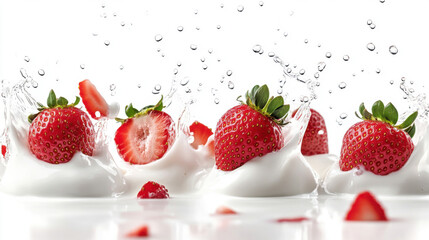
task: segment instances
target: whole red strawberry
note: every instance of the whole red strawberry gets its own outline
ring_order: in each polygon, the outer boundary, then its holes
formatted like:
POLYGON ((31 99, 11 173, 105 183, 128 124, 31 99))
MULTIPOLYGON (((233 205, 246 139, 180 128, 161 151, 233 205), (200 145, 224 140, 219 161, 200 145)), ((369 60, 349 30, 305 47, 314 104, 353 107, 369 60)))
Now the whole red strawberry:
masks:
MULTIPOLYGON (((320 154, 325 154, 329 153, 328 141, 327 130, 324 119, 320 113, 313 109, 310 109, 311 113, 311 116, 308 123, 302 142, 301 151, 304 156, 310 156, 320 154)), ((292 116, 296 114, 297 110, 295 110, 292 116)))
POLYGON ((128 105, 125 110, 128 117, 127 119, 115 119, 123 124, 115 132, 115 141, 119 155, 127 162, 134 164, 146 164, 161 158, 173 144, 175 139, 175 129, 174 122, 170 115, 162 111, 163 107, 162 98, 155 106, 151 105, 144 108, 139 111, 132 106, 132 104, 128 105))
POLYGON ((28 141, 31 152, 39 159, 52 164, 65 163, 71 160, 75 153, 78 151, 90 156, 92 155, 95 147, 95 133, 94 128, 87 114, 81 110, 75 107, 79 103, 80 99, 76 96, 76 100, 73 104, 69 104, 65 98, 61 97, 57 99, 53 90, 51 90, 48 99, 48 108, 39 103, 39 113, 28 116, 31 124, 28 137, 28 141))
POLYGON ((215 159, 217 168, 221 170, 228 171, 236 169, 257 156, 262 156, 268 153, 279 150, 283 147, 284 143, 281 126, 285 124, 284 119, 289 109, 289 105, 284 105, 284 99, 280 96, 269 98, 269 90, 266 85, 260 86, 256 85, 251 91, 246 93, 246 102, 232 108, 223 115, 218 122, 215 133, 215 159))
POLYGON ((138 193, 137 197, 141 199, 146 199, 150 198, 155 199, 169 198, 168 190, 162 185, 152 181, 149 181, 143 185, 141 189, 138 193))
POLYGON ((372 113, 366 110, 363 102, 359 109, 362 116, 356 115, 363 120, 353 125, 346 133, 343 139, 339 164, 341 170, 346 171, 350 170, 356 167, 362 167, 366 170, 378 175, 386 175, 402 168, 408 160, 414 149, 414 145, 411 139, 415 132, 416 128, 413 123, 419 113, 414 112, 401 125, 395 125, 398 120, 398 113, 395 107, 390 103, 385 106, 382 101, 376 101, 372 108, 372 113))

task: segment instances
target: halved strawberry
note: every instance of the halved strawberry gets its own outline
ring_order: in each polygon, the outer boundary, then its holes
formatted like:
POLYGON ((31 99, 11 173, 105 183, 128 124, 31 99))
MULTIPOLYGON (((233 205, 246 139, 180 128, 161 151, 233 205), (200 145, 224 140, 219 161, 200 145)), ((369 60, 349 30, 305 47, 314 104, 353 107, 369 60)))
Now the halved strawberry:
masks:
POLYGON ((350 221, 386 221, 388 220, 382 207, 371 193, 366 191, 359 194, 358 195, 355 200, 347 214, 345 220, 350 221))
POLYGON ((237 212, 230 208, 225 206, 219 206, 216 210, 215 214, 227 215, 230 214, 237 214, 237 212))
POLYGON ((125 236, 129 237, 148 237, 149 235, 149 229, 147 225, 143 225, 134 230, 130 232, 125 236))
POLYGON ((97 119, 108 116, 109 112, 109 107, 107 103, 103 97, 98 91, 95 86, 90 82, 91 81, 87 79, 82 81, 79 84, 80 95, 82 99, 82 101, 85 106, 85 107, 92 118, 97 119), (96 116, 96 112, 100 112, 100 116, 96 116))
POLYGON ((209 137, 213 134, 212 130, 203 124, 197 121, 195 121, 189 128, 190 132, 193 133, 194 140, 192 144, 191 142, 191 146, 195 149, 197 149, 199 145, 204 145, 206 144, 209 137))
POLYGON ((143 185, 140 191, 138 192, 137 197, 141 199, 150 199, 148 198, 156 199, 169 198, 168 190, 162 185, 158 183, 151 181, 149 181, 143 185))
POLYGON ((132 164, 146 164, 161 158, 173 144, 175 139, 175 128, 173 120, 167 113, 161 111, 163 108, 162 99, 154 106, 149 106, 139 111, 132 106, 132 104, 126 106, 126 113, 129 118, 127 119, 116 119, 123 123, 117 130, 115 136, 115 144, 116 142, 118 152, 124 160, 132 164))

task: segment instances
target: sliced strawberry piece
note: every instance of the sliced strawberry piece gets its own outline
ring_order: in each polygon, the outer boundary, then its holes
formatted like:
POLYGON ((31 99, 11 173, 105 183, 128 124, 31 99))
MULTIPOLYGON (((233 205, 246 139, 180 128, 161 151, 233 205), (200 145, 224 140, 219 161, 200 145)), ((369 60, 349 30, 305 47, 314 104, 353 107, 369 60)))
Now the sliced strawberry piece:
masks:
POLYGON ((278 224, 279 223, 288 222, 299 222, 306 221, 310 220, 306 217, 297 217, 293 218, 283 218, 277 219, 278 224))
POLYGON ((155 199, 169 198, 168 190, 162 185, 152 181, 149 181, 143 185, 141 189, 137 195, 138 198, 142 199, 146 199, 150 198, 155 199))
POLYGON ((196 149, 197 149, 199 145, 205 145, 209 137, 214 134, 213 133, 212 130, 203 124, 197 121, 195 121, 189 128, 190 132, 193 133, 194 140, 192 144, 191 142, 191 146, 196 149))
POLYGON ((171 117, 166 113, 161 111, 153 110, 145 114, 140 116, 127 119, 117 130, 115 136, 115 140, 117 147, 119 153, 124 160, 132 164, 146 164, 161 158, 167 151, 174 142, 175 138, 175 134, 174 123, 171 117))
POLYGON ((149 229, 147 225, 143 225, 134 230, 130 232, 125 236, 129 237, 148 237, 149 235, 149 229))
POLYGON ((356 198, 345 218, 348 221, 386 221, 388 220, 382 207, 377 201, 373 195, 369 192, 361 192, 356 198))
POLYGON ((81 96, 83 104, 84 104, 86 109, 92 118, 97 119, 101 118, 102 117, 107 117, 109 113, 109 107, 107 103, 103 97, 98 91, 94 85, 88 80, 84 80, 79 83, 80 96, 81 96), (96 112, 100 112, 100 116, 96 116, 96 112))
POLYGON ((233 214, 237 214, 237 212, 228 207, 225 206, 221 206, 217 208, 215 213, 218 214, 224 215, 233 214))
POLYGON ((4 145, 2 145, 1 148, 1 152, 4 158, 5 156, 6 158, 7 147, 4 145))

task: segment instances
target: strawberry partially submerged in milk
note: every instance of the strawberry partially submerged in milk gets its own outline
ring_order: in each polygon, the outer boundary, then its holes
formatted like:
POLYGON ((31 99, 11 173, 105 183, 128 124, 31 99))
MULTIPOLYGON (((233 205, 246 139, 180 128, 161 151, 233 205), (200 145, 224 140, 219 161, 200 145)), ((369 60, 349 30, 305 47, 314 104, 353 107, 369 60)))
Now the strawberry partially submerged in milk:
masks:
POLYGON ((343 139, 339 164, 342 171, 348 171, 357 167, 362 167, 366 170, 378 175, 386 175, 399 170, 406 164, 414 149, 414 145, 411 138, 412 138, 416 130, 414 122, 418 115, 417 111, 410 115, 402 124, 396 125, 398 120, 398 113, 395 107, 390 103, 385 106, 382 101, 376 101, 372 107, 372 113, 369 112, 362 103, 359 108, 360 116, 356 113, 357 116, 363 120, 352 126, 346 133, 343 139))
POLYGON ((38 113, 30 115, 28 119, 31 124, 29 130, 28 141, 31 152, 39 159, 46 162, 56 164, 69 162, 76 152, 80 151, 84 154, 92 156, 95 146, 95 131, 92 123, 88 115, 81 110, 75 107, 79 103, 80 99, 76 97, 75 103, 69 104, 67 99, 62 97, 57 98, 53 90, 51 90, 47 102, 47 107, 39 103, 38 113))
POLYGON ((284 105, 284 99, 280 96, 269 98, 269 90, 267 85, 260 86, 256 85, 251 91, 246 93, 245 102, 241 102, 241 104, 232 108, 225 113, 218 122, 215 133, 215 155, 216 165, 218 169, 226 171, 234 170, 254 158, 263 156, 268 153, 279 150, 284 146, 284 139, 281 126, 286 124, 285 119, 289 110, 289 105, 284 105))
POLYGON ((125 110, 128 117, 127 119, 120 119, 115 119, 123 124, 117 129, 114 138, 119 155, 127 162, 134 164, 146 164, 161 158, 174 143, 176 134, 174 122, 170 115, 162 111, 164 107, 161 99, 156 105, 151 105, 139 110, 133 107, 132 104, 126 106, 125 110))

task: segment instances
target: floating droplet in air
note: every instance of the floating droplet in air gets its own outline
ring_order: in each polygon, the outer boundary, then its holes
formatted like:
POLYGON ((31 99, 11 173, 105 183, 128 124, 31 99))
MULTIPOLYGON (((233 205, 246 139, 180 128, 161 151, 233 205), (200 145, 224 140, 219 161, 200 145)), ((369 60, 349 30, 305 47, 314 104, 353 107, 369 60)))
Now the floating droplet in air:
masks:
POLYGON ((233 70, 229 70, 226 72, 227 76, 231 76, 233 72, 231 71, 233 70))
POLYGON ((243 12, 244 8, 244 6, 243 5, 239 5, 237 8, 238 13, 239 12, 243 12))
POLYGON ((331 58, 332 56, 331 52, 327 52, 325 55, 326 58, 331 58))
POLYGON ((396 46, 394 45, 393 45, 389 47, 389 51, 392 55, 396 55, 398 52, 398 50, 396 46))
POLYGON ((180 33, 181 32, 184 30, 184 27, 182 26, 178 26, 177 29, 180 33))
POLYGON ((30 60, 31 59, 27 56, 25 56, 24 59, 25 62, 29 62, 30 60))
POLYGON ((85 69, 85 65, 83 64, 81 64, 80 67, 82 70, 85 69))
POLYGON ((228 84, 228 88, 230 89, 234 89, 234 83, 231 81, 229 81, 228 84))
POLYGON ((325 68, 326 67, 326 63, 324 62, 319 62, 318 67, 318 71, 322 72, 325 68))
POLYGON ((367 45, 367 49, 371 51, 374 51, 375 49, 375 45, 372 43, 368 43, 367 45))
POLYGON ((184 86, 188 84, 189 83, 189 79, 190 78, 186 77, 184 78, 180 81, 180 83, 183 87, 184 86))
POLYGON ((107 47, 108 46, 110 45, 110 41, 109 40, 105 40, 104 43, 107 47))
POLYGON ((350 58, 349 55, 344 55, 343 58, 344 61, 349 61, 350 58))
POLYGON ((158 34, 156 35, 155 36, 155 41, 160 42, 163 38, 163 36, 159 34, 158 34))
POLYGON ((191 50, 196 50, 197 49, 197 45, 193 44, 191 44, 190 47, 191 50))
POLYGON ((346 88, 347 84, 345 82, 341 82, 338 86, 341 90, 342 89, 346 88))
POLYGON ((39 69, 38 72, 38 73, 40 76, 44 76, 45 75, 45 71, 43 69, 39 69))
POLYGON ((261 51, 262 47, 258 44, 256 45, 254 45, 252 49, 255 53, 259 53, 261 51))

